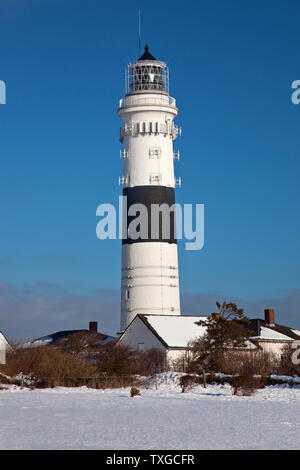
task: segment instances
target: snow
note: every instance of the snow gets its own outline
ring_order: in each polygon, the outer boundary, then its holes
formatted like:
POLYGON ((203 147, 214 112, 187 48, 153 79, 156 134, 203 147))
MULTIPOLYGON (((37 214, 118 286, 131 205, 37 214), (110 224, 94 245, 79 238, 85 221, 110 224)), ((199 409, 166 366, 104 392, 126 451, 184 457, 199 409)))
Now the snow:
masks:
POLYGON ((300 387, 275 386, 259 390, 253 397, 241 397, 233 396, 230 386, 211 385, 206 389, 199 386, 183 395, 177 383, 180 374, 171 373, 158 376, 158 391, 152 381, 147 389, 141 389, 141 397, 129 398, 129 388, 100 390, 81 388, 63 388, 36 390, 23 389, 9 385, 7 390, 0 391, 0 449, 154 449, 162 450, 171 449, 300 449, 300 387))
POLYGON ((298 330, 292 329, 292 332, 297 335, 299 336, 300 339, 300 330, 298 330))
POLYGON ((252 350, 257 349, 257 346, 249 340, 246 340, 245 343, 245 347, 246 349, 250 349, 252 350))
POLYGON ((207 317, 194 316, 150 315, 144 315, 148 322, 163 340, 167 343, 169 347, 186 347, 190 341, 204 335, 206 327, 196 325, 195 322, 202 320, 207 320, 207 317))
POLYGON ((299 384, 300 384, 300 377, 295 377, 297 376, 292 377, 288 376, 271 375, 270 378, 272 379, 279 380, 283 381, 287 383, 289 382, 293 382, 299 384))
POLYGON ((45 346, 49 344, 53 341, 53 338, 50 336, 45 336, 43 338, 28 342, 24 343, 19 346, 19 348, 33 348, 38 347, 45 346))
POLYGON ((261 328, 261 332, 259 338, 263 339, 276 340, 287 340, 291 341, 291 338, 283 334, 269 328, 262 326, 261 328))
MULTIPOLYGON (((50 344, 54 343, 55 345, 55 341, 59 338, 55 332, 53 335, 48 335, 28 342, 24 343, 19 346, 19 348, 33 348, 50 345, 50 344)), ((107 336, 105 339, 97 341, 97 344, 102 344, 111 342, 115 340, 116 340, 116 338, 111 336, 107 336)), ((65 338, 68 339, 68 334, 64 335, 61 335, 61 338, 65 338)), ((73 332, 67 332, 65 333, 70 333, 70 337, 73 332)), ((78 330, 74 332, 79 332, 82 330, 78 330)), ((60 332, 63 333, 65 332, 60 332)))
MULTIPOLYGON (((207 327, 195 325, 197 321, 201 320, 205 321, 208 317, 191 316, 153 315, 143 315, 151 326, 165 342, 170 347, 178 347, 183 348, 187 346, 189 342, 203 336, 205 333, 207 327)), ((291 338, 270 328, 262 326, 261 328, 259 337, 252 337, 249 339, 260 339, 272 341, 280 340, 281 341, 292 341, 291 338)), ((251 341, 247 341, 246 344, 247 348, 251 349, 255 349, 256 347, 251 341)), ((293 330, 296 334, 300 334, 300 330, 293 330)))

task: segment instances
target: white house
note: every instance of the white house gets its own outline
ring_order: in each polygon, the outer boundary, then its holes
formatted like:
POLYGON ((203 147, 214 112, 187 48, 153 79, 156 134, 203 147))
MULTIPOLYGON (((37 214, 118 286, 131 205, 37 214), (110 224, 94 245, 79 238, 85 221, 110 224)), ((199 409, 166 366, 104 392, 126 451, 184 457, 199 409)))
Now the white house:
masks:
MULTIPOLYGON (((166 353, 166 358, 169 364, 183 356, 187 352, 190 342, 204 335, 207 327, 197 325, 198 320, 207 320, 207 316, 160 315, 154 314, 146 315, 138 314, 127 327, 120 337, 117 344, 124 345, 140 350, 144 350, 154 348, 160 349, 166 353)), ((267 309, 265 312, 265 319, 251 319, 248 327, 253 333, 247 342, 247 350, 263 350, 280 355, 283 347, 288 344, 292 344, 296 340, 300 340, 300 331, 281 325, 275 324, 274 314, 274 310, 267 309)))
POLYGON ((251 336, 251 342, 261 349, 267 352, 273 353, 278 356, 280 356, 283 348, 287 345, 291 345, 295 341, 300 341, 300 330, 294 329, 293 328, 275 323, 275 313, 273 309, 265 309, 265 316, 264 320, 260 319, 252 319, 249 327, 253 332, 253 336, 251 336))
POLYGON ((167 361, 170 362, 177 360, 187 349, 189 342, 205 333, 205 327, 196 325, 196 321, 208 319, 206 317, 174 315, 160 315, 154 314, 146 315, 138 314, 132 321, 120 337, 117 344, 124 345, 140 350, 155 348, 159 349, 165 352, 167 361))
POLYGON ((2 332, 0 330, 0 364, 5 364, 6 362, 6 352, 10 347, 10 346, 7 340, 2 332))

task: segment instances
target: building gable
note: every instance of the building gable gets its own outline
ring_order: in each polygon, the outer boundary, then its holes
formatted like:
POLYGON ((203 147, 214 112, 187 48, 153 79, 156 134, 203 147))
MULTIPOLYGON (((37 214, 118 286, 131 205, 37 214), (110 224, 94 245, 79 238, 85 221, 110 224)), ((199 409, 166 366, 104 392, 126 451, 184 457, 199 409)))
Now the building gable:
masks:
POLYGON ((128 326, 124 332, 121 336, 118 341, 118 345, 128 346, 134 349, 139 349, 139 345, 143 345, 145 349, 157 348, 158 349, 166 350, 168 346, 159 336, 147 322, 143 317, 143 315, 137 315, 128 326))

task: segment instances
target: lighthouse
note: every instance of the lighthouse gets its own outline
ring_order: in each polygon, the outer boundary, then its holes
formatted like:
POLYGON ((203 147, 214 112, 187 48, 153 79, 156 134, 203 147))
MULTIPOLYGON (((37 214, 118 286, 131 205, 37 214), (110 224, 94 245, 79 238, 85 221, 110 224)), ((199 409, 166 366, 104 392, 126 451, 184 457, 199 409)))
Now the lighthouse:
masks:
POLYGON ((175 99, 169 95, 169 77, 167 65, 153 57, 147 45, 143 54, 136 62, 128 65, 126 77, 126 96, 119 102, 118 115, 123 122, 120 131, 120 140, 123 145, 121 156, 123 160, 123 175, 118 179, 123 188, 123 218, 125 225, 125 235, 122 240, 121 308, 121 331, 124 331, 137 314, 168 315, 180 315, 180 301, 177 244, 175 225, 175 187, 181 184, 180 178, 176 178, 174 172, 174 161, 179 158, 179 152, 174 152, 173 144, 181 130, 173 122, 178 112, 175 99), (134 208, 142 204, 148 214, 146 232, 144 226, 139 237, 130 234, 130 223, 133 219, 134 208), (158 208, 169 208, 168 229, 158 208), (158 226, 154 227, 153 207, 158 215, 157 221, 158 226))

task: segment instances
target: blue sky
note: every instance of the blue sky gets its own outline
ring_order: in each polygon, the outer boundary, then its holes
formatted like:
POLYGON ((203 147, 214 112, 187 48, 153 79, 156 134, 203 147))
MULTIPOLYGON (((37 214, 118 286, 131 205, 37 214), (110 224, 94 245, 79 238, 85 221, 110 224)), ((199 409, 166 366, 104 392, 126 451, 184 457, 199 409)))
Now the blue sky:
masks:
POLYGON ((98 320, 102 329, 113 334, 119 327, 119 298, 121 246, 119 241, 99 241, 96 237, 96 207, 102 203, 117 203, 120 192, 118 177, 121 173, 118 134, 120 123, 116 112, 119 99, 124 95, 124 71, 127 63, 137 58, 138 8, 142 9, 142 44, 148 42, 153 55, 169 64, 170 72, 170 93, 176 98, 179 109, 178 124, 182 126, 183 134, 174 144, 183 157, 176 164, 176 175, 182 177, 182 187, 176 191, 177 203, 205 203, 205 246, 200 252, 184 251, 183 243, 179 245, 180 271, 183 313, 201 314, 212 312, 216 300, 237 300, 250 316, 260 316, 264 307, 276 307, 278 321, 300 327, 299 176, 300 170, 299 147, 300 106, 291 104, 291 83, 300 78, 300 6, 298 1, 203 1, 101 2, 94 0, 2 0, 0 4, 0 78, 7 84, 7 105, 0 105, 0 217, 0 328, 10 337, 30 337, 61 329, 86 327, 88 320, 98 320))

